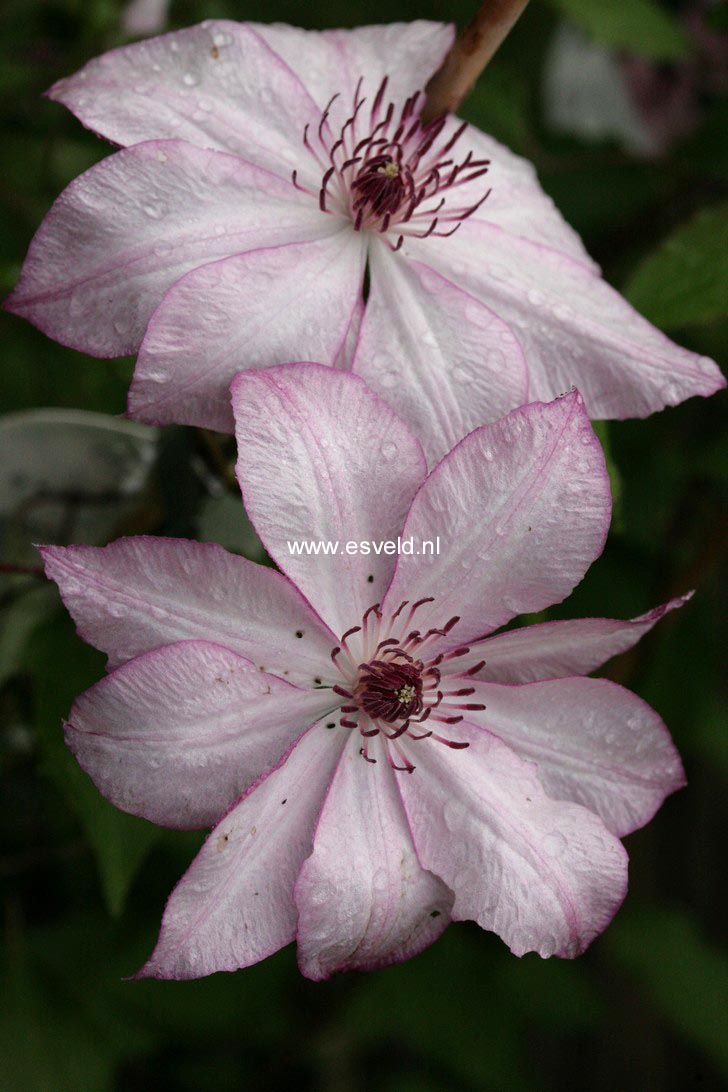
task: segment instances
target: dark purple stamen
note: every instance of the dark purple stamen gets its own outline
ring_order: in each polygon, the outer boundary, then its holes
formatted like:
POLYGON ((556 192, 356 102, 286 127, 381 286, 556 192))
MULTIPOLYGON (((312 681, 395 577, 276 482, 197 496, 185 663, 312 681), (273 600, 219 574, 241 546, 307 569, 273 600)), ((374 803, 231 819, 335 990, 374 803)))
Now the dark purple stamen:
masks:
MULTIPOLYGON (((467 130, 467 123, 460 124, 442 143, 438 143, 450 120, 444 117, 423 125, 419 115, 425 99, 421 91, 409 97, 398 112, 394 102, 384 107, 388 78, 382 79, 367 116, 362 91, 363 78, 358 81, 351 111, 337 136, 330 130, 329 117, 335 95, 324 109, 317 130, 318 146, 311 142, 309 125, 304 128, 303 145, 323 172, 319 191, 307 191, 317 198, 321 212, 349 216, 355 231, 370 230, 386 235, 391 250, 398 250, 406 237, 449 236, 480 207, 490 191, 486 190, 476 202, 447 205, 457 187, 476 181, 488 171, 490 160, 475 158, 470 150, 459 164, 449 154, 467 130)), ((298 189, 305 190, 295 170, 292 179, 298 189)))

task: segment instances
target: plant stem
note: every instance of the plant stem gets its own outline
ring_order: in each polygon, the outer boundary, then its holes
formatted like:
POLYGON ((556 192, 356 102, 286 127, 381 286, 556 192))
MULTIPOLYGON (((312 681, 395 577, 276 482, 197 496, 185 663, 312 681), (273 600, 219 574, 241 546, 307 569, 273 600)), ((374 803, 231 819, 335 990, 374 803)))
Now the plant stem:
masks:
POLYGON ((426 101, 422 116, 423 123, 431 122, 444 114, 455 112, 472 89, 481 73, 508 34, 527 5, 528 0, 485 0, 473 20, 456 39, 439 70, 435 73, 426 86, 426 101))
POLYGON ((22 564, 18 564, 10 562, 0 561, 0 573, 12 575, 31 575, 40 579, 46 579, 45 573, 42 567, 22 564))

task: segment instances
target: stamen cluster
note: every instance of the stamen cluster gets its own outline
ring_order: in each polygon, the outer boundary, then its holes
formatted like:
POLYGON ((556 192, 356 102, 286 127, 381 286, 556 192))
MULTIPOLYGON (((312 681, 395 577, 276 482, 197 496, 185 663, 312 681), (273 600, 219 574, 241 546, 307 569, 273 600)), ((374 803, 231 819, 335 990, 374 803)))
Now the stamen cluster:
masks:
MULTIPOLYGON (((459 164, 450 154, 467 128, 467 122, 461 125, 443 143, 437 143, 447 124, 447 116, 423 125, 418 114, 425 101, 422 91, 411 95, 398 112, 394 103, 384 104, 388 78, 384 77, 368 112, 364 108, 367 101, 361 94, 363 79, 358 81, 351 112, 336 138, 329 125, 331 107, 338 95, 332 98, 324 111, 314 137, 307 125, 303 135, 303 145, 324 172, 318 196, 320 211, 350 218, 356 231, 368 230, 391 235, 394 241, 387 240, 393 250, 399 249, 406 235, 422 238, 432 235, 447 236, 455 232, 462 221, 474 213, 488 196, 488 189, 474 205, 445 204, 457 188, 484 175, 488 171, 489 160, 474 158, 470 150, 459 164)), ((295 170, 292 178, 297 188, 315 195, 300 184, 295 170)))
POLYGON ((483 704, 465 703, 459 700, 474 694, 474 687, 460 685, 463 679, 476 673, 485 664, 481 661, 459 676, 442 676, 440 665, 469 653, 468 646, 428 656, 428 647, 451 631, 460 619, 456 615, 439 628, 431 628, 424 632, 409 628, 416 612, 423 604, 433 602, 430 597, 411 604, 406 600, 387 618, 376 603, 365 612, 360 626, 351 627, 342 637, 340 645, 332 650, 332 660, 342 674, 344 683, 332 689, 347 701, 342 707, 340 725, 359 732, 364 742, 359 752, 367 762, 377 762, 369 753, 369 741, 380 734, 383 738, 388 759, 393 769, 411 773, 415 768, 400 744, 406 739, 417 741, 430 738, 456 750, 470 745, 440 735, 440 725, 455 725, 464 719, 462 711, 484 709, 483 704))

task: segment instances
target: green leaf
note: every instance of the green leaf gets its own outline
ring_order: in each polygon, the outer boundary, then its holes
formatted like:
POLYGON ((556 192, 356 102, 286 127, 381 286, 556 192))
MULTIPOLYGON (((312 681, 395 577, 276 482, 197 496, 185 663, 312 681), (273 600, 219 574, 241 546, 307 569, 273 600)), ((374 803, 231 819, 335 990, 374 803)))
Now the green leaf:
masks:
POLYGON ((112 1089, 113 1056, 91 1028, 87 1028, 62 1006, 55 1006, 24 966, 0 978, 3 1000, 2 1013, 0 1017, 0 1086, 14 1092, 58 1091, 83 1088, 99 1092, 112 1089))
POLYGON ((728 995, 728 961, 723 953, 712 947, 701 937, 693 923, 679 911, 656 910, 624 915, 608 934, 606 941, 614 957, 640 985, 666 1020, 728 1073, 728 1028, 725 1000, 728 995))
POLYGON ((578 26, 595 40, 608 47, 627 49, 641 56, 655 60, 668 61, 684 56, 687 51, 687 42, 679 26, 672 16, 652 0, 625 0, 619 3, 609 3, 604 0, 550 0, 551 4, 565 17, 578 26))
POLYGON ((49 584, 33 582, 18 590, 17 596, 0 611, 0 687, 19 670, 23 663, 25 649, 34 632, 47 617, 57 609, 57 594, 49 584))
POLYGON ((27 663, 35 676, 34 719, 42 754, 41 769, 56 786, 79 817, 94 851, 105 901, 111 914, 118 915, 121 911, 134 876, 151 848, 162 832, 149 823, 119 811, 102 798, 65 745, 62 724, 75 697, 95 682, 103 673, 103 657, 75 637, 70 619, 60 614, 30 641, 27 663))
POLYGON ((670 236, 637 268, 626 287, 625 293, 632 304, 658 326, 669 330, 692 324, 704 324, 728 316, 728 202, 702 211, 670 236))

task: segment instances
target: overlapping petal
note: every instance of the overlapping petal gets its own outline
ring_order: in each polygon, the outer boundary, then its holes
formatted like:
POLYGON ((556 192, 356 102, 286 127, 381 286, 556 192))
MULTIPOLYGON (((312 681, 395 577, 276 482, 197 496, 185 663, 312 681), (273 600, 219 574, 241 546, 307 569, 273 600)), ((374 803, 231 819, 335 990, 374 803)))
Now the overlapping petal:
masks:
POLYGON ((403 249, 406 256, 429 264, 492 308, 517 334, 529 365, 530 398, 550 399, 574 385, 579 387, 591 418, 641 417, 695 395, 710 395, 726 384, 713 361, 677 346, 639 314, 598 274, 559 251, 537 244, 482 220, 469 220, 443 245, 440 239, 409 240, 403 249))
POLYGON ((416 496, 401 534, 418 542, 439 539, 439 551, 400 556, 383 606, 396 608, 401 601, 435 597, 417 612, 418 627, 441 626, 453 615, 461 619, 448 638, 449 644, 465 644, 496 629, 517 614, 538 611, 566 597, 604 547, 611 511, 610 488, 601 449, 577 391, 548 404, 535 403, 517 410, 496 423, 473 431, 436 467, 416 496))
POLYGON ((322 110, 335 94, 339 97, 331 105, 331 125, 342 123, 350 114, 358 81, 362 78, 362 93, 372 99, 386 75, 388 98, 402 103, 415 92, 422 89, 441 63, 454 38, 454 26, 422 20, 410 22, 358 27, 348 30, 311 31, 281 24, 254 24, 254 29, 296 73, 322 110))
POLYGON ((396 560, 390 553, 359 551, 358 542, 396 541, 410 503, 425 474, 424 456, 418 441, 396 415, 356 376, 314 364, 296 364, 240 374, 232 385, 239 458, 237 470, 246 509, 271 556, 292 579, 330 627, 340 635, 361 620, 364 611, 382 598, 396 560), (335 543, 333 552, 305 548, 322 543, 335 543), (347 552, 347 542, 357 543, 355 551, 347 552))
POLYGON ((399 782, 420 862, 441 878, 454 892, 453 920, 471 919, 500 936, 517 956, 533 950, 544 956, 576 957, 606 927, 625 896, 627 877, 627 854, 598 817, 579 805, 550 799, 544 792, 533 764, 525 762, 493 735, 458 724, 458 738, 471 744, 465 751, 434 745, 417 749, 417 771, 399 782))
POLYGON ((370 251, 371 288, 354 363, 355 370, 410 423, 417 435, 422 437, 427 455, 433 464, 470 431, 528 401, 528 378, 526 364, 519 343, 506 324, 481 302, 417 261, 405 263, 382 244, 372 244, 370 251))
POLYGON ((453 662, 452 669, 460 672, 485 660, 485 665, 476 672, 476 678, 504 683, 523 683, 575 675, 586 675, 598 669, 611 658, 632 648, 665 614, 684 605, 692 596, 692 592, 667 602, 636 618, 629 620, 602 618, 574 619, 542 623, 497 634, 473 645, 469 653, 453 662))
POLYGON ((248 966, 274 953, 295 938, 297 914, 293 898, 294 883, 304 861, 311 851, 314 829, 328 785, 346 737, 316 725, 297 742, 275 769, 255 783, 220 821, 167 902, 157 947, 137 977, 186 979, 248 966))
POLYGON ((289 183, 234 156, 193 147, 181 141, 150 141, 112 155, 73 181, 55 203, 32 242, 20 280, 5 307, 26 318, 63 344, 101 356, 123 355, 137 350, 152 312, 169 286, 191 269, 248 249, 316 238, 331 227, 311 209, 310 202, 289 183))
MULTIPOLYGON (((234 425, 229 393, 231 379, 243 369, 265 367, 294 359, 314 360, 331 365, 343 353, 351 325, 357 315, 366 254, 362 236, 342 229, 317 241, 250 251, 191 271, 171 288, 153 315, 141 349, 129 397, 129 413, 136 419, 155 424, 186 423, 231 432, 234 425)), ((325 228, 335 226, 330 220, 323 220, 325 228)))
POLYGON ((468 713, 468 719, 498 736, 516 753, 537 763, 539 779, 550 797, 582 804, 601 817, 608 829, 621 837, 649 822, 666 796, 685 784, 681 761, 663 721, 651 707, 626 689, 606 679, 566 678, 521 685, 506 685, 476 680, 473 700, 486 705, 485 711, 468 713))
POLYGON ((223 20, 209 20, 201 24, 113 50, 89 62, 73 76, 59 80, 49 91, 49 97, 66 105, 85 126, 117 144, 125 146, 157 138, 178 138, 203 147, 232 152, 288 180, 297 165, 303 174, 307 165, 300 153, 303 126, 318 119, 320 111, 294 72, 267 44, 252 25, 223 20))
POLYGON ((187 829, 211 826, 254 780, 275 765, 303 731, 333 707, 331 690, 301 689, 263 671, 231 650, 203 641, 185 641, 148 652, 119 667, 76 700, 66 726, 66 740, 83 769, 90 775, 102 794, 118 807, 164 826, 187 829))
POLYGON ((358 736, 350 738, 332 780, 315 833, 313 854, 305 861, 295 887, 295 899, 299 914, 297 937, 299 967, 308 978, 323 979, 337 971, 371 969, 409 958, 437 939, 449 921, 453 897, 446 885, 418 863, 396 781, 383 749, 377 748, 376 768, 360 757, 358 736))
POLYGON ((74 546, 41 548, 47 575, 58 584, 66 606, 85 640, 108 654, 114 666, 157 647, 189 639, 201 639, 220 644, 251 660, 259 669, 283 676, 292 683, 314 687, 317 678, 338 678, 329 658, 335 639, 293 585, 279 573, 227 552, 217 545, 175 539, 143 536, 120 539, 105 547, 74 546))

